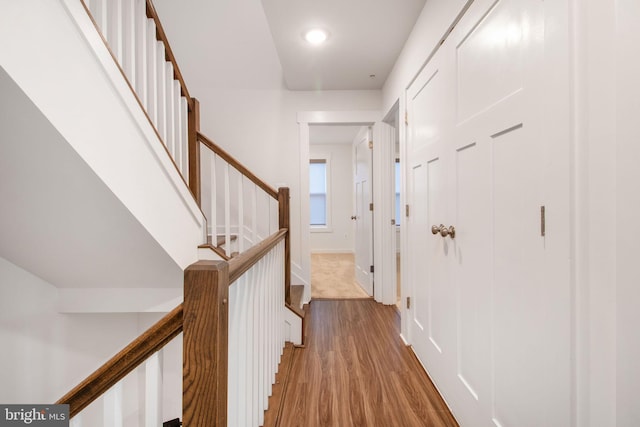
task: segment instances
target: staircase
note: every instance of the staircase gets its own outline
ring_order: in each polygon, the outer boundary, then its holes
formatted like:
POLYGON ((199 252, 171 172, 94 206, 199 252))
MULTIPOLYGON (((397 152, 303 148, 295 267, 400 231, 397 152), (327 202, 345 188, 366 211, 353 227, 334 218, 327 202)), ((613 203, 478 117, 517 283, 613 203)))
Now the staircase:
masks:
MULTIPOLYGON (((138 267, 137 271, 149 273, 148 281, 162 280, 165 270, 155 271, 154 265, 169 264, 171 275, 184 272, 184 301, 56 402, 70 405, 71 426, 160 425, 178 425, 181 419, 185 426, 262 426, 284 346, 304 345, 301 289, 290 284, 289 189, 271 187, 200 131, 199 102, 190 95, 151 0, 62 0, 58 2, 41 2, 43 15, 72 25, 60 25, 60 33, 77 42, 74 60, 79 64, 86 60, 88 72, 101 82, 99 88, 90 84, 74 93, 79 99, 93 91, 110 99, 106 112, 90 111, 95 102, 73 107, 75 112, 88 120, 71 119, 54 101, 62 94, 47 94, 38 85, 38 77, 32 74, 14 83, 53 126, 51 132, 60 132, 61 151, 72 145, 68 158, 79 157, 78 164, 87 167, 86 178, 94 174, 105 198, 112 197, 123 219, 130 220, 144 242, 138 253, 113 246, 112 252, 120 257, 112 265, 122 265, 146 252, 153 261, 138 267), (162 382, 176 373, 165 369, 167 346, 182 347, 182 389, 166 391, 162 382), (180 418, 165 417, 162 404, 167 400, 182 401, 180 418), (146 190, 159 199, 150 207, 135 198, 146 190), (101 114, 113 114, 113 126, 101 122, 101 114), (113 143, 98 144, 113 130, 113 143), (124 122, 131 125, 126 138, 122 137, 124 122), (114 150, 120 150, 116 159, 109 158, 114 150), (142 158, 149 166, 136 164, 142 158)), ((14 63, 7 61, 7 81, 30 70, 16 55, 14 63)), ((69 58, 60 58, 52 67, 61 71, 74 69, 69 58)), ((105 236, 128 231, 114 224, 106 228, 105 236)), ((27 10, 26 5, 14 5, 16 19, 27 10)), ((106 268, 104 275, 116 278, 116 269, 106 268)))

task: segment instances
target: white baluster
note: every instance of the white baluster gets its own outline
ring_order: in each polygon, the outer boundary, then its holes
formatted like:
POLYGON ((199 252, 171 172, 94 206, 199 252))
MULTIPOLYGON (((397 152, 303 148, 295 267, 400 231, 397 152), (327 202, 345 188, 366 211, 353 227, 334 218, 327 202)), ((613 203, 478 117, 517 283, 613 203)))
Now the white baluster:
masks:
POLYGON ((134 16, 135 38, 135 54, 134 58, 135 64, 135 88, 139 98, 145 109, 148 113, 148 108, 147 82, 148 76, 147 65, 149 56, 148 52, 147 35, 148 33, 146 11, 146 0, 134 0, 134 16))
POLYGON ((228 426, 238 426, 238 412, 243 409, 238 404, 240 398, 237 378, 238 378, 239 365, 237 357, 239 350, 238 342, 240 337, 238 332, 240 309, 238 306, 238 280, 229 287, 229 312, 228 371, 228 426))
POLYGON ((272 285, 273 281, 272 273, 273 273, 272 263, 273 257, 273 248, 265 258, 265 276, 267 279, 265 284, 269 292, 270 310, 269 309, 270 319, 268 335, 270 342, 270 359, 268 368, 269 374, 268 389, 264 396, 265 402, 265 408, 268 404, 268 397, 271 393, 270 392, 272 384, 275 382, 275 368, 277 357, 277 343, 274 336, 275 328, 276 313, 277 309, 274 290, 272 285))
POLYGON ((270 201, 271 213, 271 233, 268 234, 272 234, 279 230, 280 226, 280 219, 278 213, 278 201, 272 197, 269 197, 270 201))
POLYGON ((239 340, 240 346, 238 355, 240 370, 237 377, 240 387, 241 407, 246 409, 239 413, 238 426, 244 426, 248 424, 247 412, 250 407, 247 397, 249 393, 249 388, 247 384, 249 377, 247 370, 247 366, 250 359, 247 343, 248 327, 247 329, 248 309, 248 303, 250 291, 251 269, 245 273, 242 278, 238 280, 239 293, 241 300, 241 308, 242 316, 240 317, 239 336, 239 340))
POLYGON ((123 402, 122 398, 123 396, 122 383, 119 382, 104 394, 104 399, 103 403, 104 407, 104 426, 115 427, 123 427, 123 410, 122 412, 123 402))
POLYGON ((89 6, 92 15, 105 40, 107 39, 108 21, 108 0, 93 0, 89 6))
POLYGON ((82 414, 78 414, 70 420, 70 427, 83 427, 82 418, 82 414))
MULTIPOLYGON (((260 411, 258 403, 260 394, 259 383, 260 369, 260 365, 262 357, 260 346, 260 335, 262 335, 262 325, 260 323, 260 304, 261 304, 259 296, 259 276, 254 279, 254 288, 252 292, 253 296, 253 303, 251 308, 252 312, 253 329, 254 333, 252 339, 252 344, 254 356, 252 378, 252 393, 251 397, 253 404, 253 412, 259 415, 260 411)), ((259 418, 257 420, 254 415, 252 421, 252 425, 263 425, 259 418)))
POLYGON ((166 93, 166 82, 165 49, 164 45, 161 41, 157 41, 156 44, 157 55, 156 59, 157 63, 157 110, 158 120, 157 127, 163 143, 166 145, 167 137, 166 93))
POLYGON ((123 27, 122 0, 109 0, 109 13, 108 22, 107 39, 111 50, 117 60, 118 63, 122 68, 123 60, 122 27, 123 27))
POLYGON ((224 230, 225 240, 225 252, 229 257, 231 253, 230 246, 231 248, 231 209, 230 180, 230 165, 225 161, 224 172, 224 216, 225 226, 224 230))
MULTIPOLYGON (((258 398, 262 407, 262 396, 264 396, 267 386, 267 376, 266 369, 268 361, 268 338, 265 332, 268 327, 268 308, 266 287, 262 286, 259 286, 259 292, 261 303, 260 311, 261 313, 261 341, 260 364, 259 387, 260 392, 258 398)), ((259 277, 263 277, 261 271, 259 277)))
POLYGON ((122 63, 124 71, 132 87, 136 90, 136 79, 137 75, 136 64, 136 54, 138 56, 136 34, 136 4, 135 0, 122 0, 122 16, 123 20, 122 29, 122 36, 123 58, 122 63))
POLYGON ((156 35, 156 27, 155 22, 151 19, 147 19, 147 53, 148 57, 147 62, 147 67, 148 71, 147 76, 147 111, 150 118, 157 130, 159 130, 158 121, 158 84, 157 86, 158 76, 157 44, 156 35))
POLYGON ((188 122, 188 105, 186 97, 181 96, 180 99, 181 128, 181 138, 182 160, 181 162, 183 174, 188 183, 189 177, 189 154, 188 122))
POLYGON ((165 118, 166 122, 166 130, 165 143, 170 154, 175 163, 176 158, 175 141, 175 114, 174 110, 175 104, 174 102, 173 67, 170 62, 165 62, 165 102, 166 114, 165 118))
POLYGON ((239 173, 238 176, 238 189, 237 187, 238 198, 238 250, 240 253, 244 251, 244 194, 244 184, 243 186, 244 176, 239 173))
POLYGON ((144 411, 145 427, 156 427, 162 425, 162 405, 163 393, 162 386, 163 380, 162 359, 162 350, 149 357, 145 364, 145 406, 144 411))
POLYGON ((272 334, 273 324, 273 296, 269 284, 270 276, 269 259, 268 253, 262 260, 263 275, 264 279, 263 284, 267 294, 268 314, 267 330, 264 332, 268 339, 269 348, 265 375, 266 378, 265 383, 265 389, 262 396, 262 405, 265 410, 268 406, 268 399, 274 379, 272 378, 273 366, 273 350, 274 346, 272 334))
POLYGON ((184 152, 183 152, 182 129, 182 119, 181 100, 182 100, 180 83, 175 79, 173 82, 173 90, 174 98, 173 96, 174 112, 174 148, 175 152, 174 159, 177 167, 186 181, 188 178, 188 171, 183 168, 183 158, 184 152))
POLYGON ((216 176, 217 172, 216 167, 216 159, 217 155, 211 151, 207 150, 210 155, 210 188, 211 186, 210 217, 209 215, 211 230, 212 240, 213 246, 217 245, 216 241, 217 239, 217 187, 216 176))
POLYGON ((254 184, 253 186, 252 201, 252 225, 251 223, 252 231, 252 245, 257 244, 258 240, 258 186, 254 184))

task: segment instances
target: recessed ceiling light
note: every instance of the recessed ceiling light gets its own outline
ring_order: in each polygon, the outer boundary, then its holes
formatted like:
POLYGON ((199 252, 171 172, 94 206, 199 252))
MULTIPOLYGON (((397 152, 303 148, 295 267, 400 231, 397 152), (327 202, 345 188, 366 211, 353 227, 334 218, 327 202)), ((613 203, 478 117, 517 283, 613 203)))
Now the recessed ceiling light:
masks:
POLYGON ((328 32, 322 29, 315 28, 308 31, 304 33, 304 39, 311 44, 315 45, 319 45, 326 41, 328 37, 328 32))

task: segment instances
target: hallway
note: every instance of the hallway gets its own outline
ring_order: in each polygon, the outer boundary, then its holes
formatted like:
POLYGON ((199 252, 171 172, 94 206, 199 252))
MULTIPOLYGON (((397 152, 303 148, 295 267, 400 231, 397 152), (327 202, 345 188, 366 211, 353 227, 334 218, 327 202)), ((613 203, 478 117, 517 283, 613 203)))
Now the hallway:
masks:
POLYGON ((283 427, 298 426, 312 427, 317 426, 400 426, 404 427, 419 426, 440 427, 457 425, 438 393, 416 359, 399 337, 399 318, 393 306, 383 306, 372 300, 312 300, 308 314, 308 340, 305 348, 295 350, 292 363, 289 382, 285 391, 284 403, 278 425, 283 427))

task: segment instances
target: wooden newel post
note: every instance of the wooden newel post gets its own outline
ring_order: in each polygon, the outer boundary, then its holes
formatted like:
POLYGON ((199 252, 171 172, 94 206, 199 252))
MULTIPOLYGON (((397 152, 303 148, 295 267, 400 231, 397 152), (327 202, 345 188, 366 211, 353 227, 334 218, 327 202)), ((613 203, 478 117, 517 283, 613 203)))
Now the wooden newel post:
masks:
POLYGON ((229 274, 227 262, 222 261, 200 261, 189 266, 185 272, 184 297, 183 352, 183 425, 187 427, 227 427, 228 354, 229 274))
POLYGON ((279 218, 279 229, 286 228, 288 231, 285 237, 285 282, 285 301, 287 304, 291 304, 291 294, 290 290, 291 282, 291 252, 290 237, 291 233, 290 228, 290 197, 289 188, 285 187, 278 188, 279 218))
POLYGON ((200 158, 200 149, 197 135, 200 130, 200 118, 199 103, 196 98, 192 98, 192 106, 188 112, 188 151, 189 171, 188 175, 190 189, 199 206, 201 206, 200 158))

